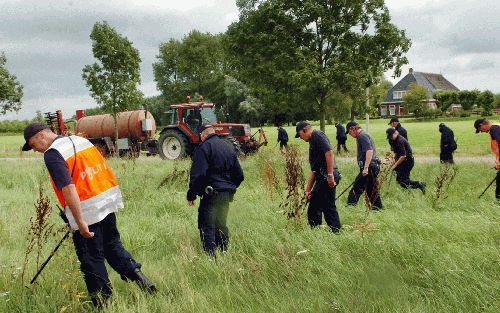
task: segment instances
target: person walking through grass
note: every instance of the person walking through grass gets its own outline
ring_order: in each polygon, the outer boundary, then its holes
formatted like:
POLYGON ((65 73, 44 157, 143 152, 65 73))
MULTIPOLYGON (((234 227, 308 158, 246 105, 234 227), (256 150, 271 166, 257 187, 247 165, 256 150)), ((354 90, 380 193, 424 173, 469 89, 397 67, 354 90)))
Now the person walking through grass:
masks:
POLYGON ((405 138, 409 142, 408 137, 406 129, 402 126, 398 118, 396 117, 392 117, 388 124, 388 125, 397 130, 400 135, 401 136, 405 138))
POLYGON ((484 118, 476 120, 474 124, 475 130, 476 128, 476 133, 484 132, 490 134, 490 145, 492 153, 495 155, 495 167, 497 171, 496 180, 496 199, 500 202, 500 177, 499 173, 500 167, 500 125, 494 124, 490 121, 484 118))
POLYGON ((296 123, 296 133, 295 138, 299 138, 309 143, 309 161, 311 170, 305 192, 305 196, 309 203, 307 212, 308 222, 311 227, 321 226, 323 214, 327 224, 333 232, 338 232, 341 227, 340 219, 335 202, 336 186, 339 182, 341 177, 335 163, 335 159, 332 147, 326 135, 322 132, 318 130, 314 130, 308 122, 303 121, 296 123))
POLYGON ((194 152, 190 173, 189 188, 187 194, 188 205, 193 206, 197 196, 201 198, 198 210, 198 227, 203 247, 206 253, 214 257, 218 248, 222 252, 227 251, 229 243, 229 230, 227 226, 227 219, 229 208, 229 204, 233 199, 235 192, 245 178, 235 150, 216 134, 212 125, 205 124, 198 127, 198 132, 201 138, 201 143, 194 152))
POLYGON ((455 140, 453 131, 442 122, 439 126, 439 132, 441 133, 440 148, 440 163, 447 163, 454 164, 453 155, 454 151, 458 148, 455 140))
POLYGON ((375 144, 373 140, 361 127, 357 122, 351 121, 346 125, 347 133, 357 140, 357 160, 360 171, 356 178, 352 188, 349 193, 348 198, 348 205, 356 205, 361 195, 362 195, 365 191, 373 210, 379 210, 383 207, 378 186, 377 178, 380 171, 380 162, 377 157, 375 144))
POLYGON ((118 183, 110 167, 96 147, 87 139, 77 136, 64 137, 54 134, 47 125, 40 123, 32 123, 24 129, 25 144, 21 150, 26 151, 33 150, 44 154, 44 160, 50 176, 53 188, 68 220, 70 228, 73 232, 73 242, 88 291, 95 306, 101 307, 112 294, 112 287, 105 264, 105 259, 115 271, 119 273, 122 279, 135 281, 142 289, 151 292, 156 292, 156 287, 141 271, 141 264, 137 263, 128 251, 123 247, 117 227, 115 212, 124 207, 122 196, 118 183))
POLYGON ((337 150, 337 154, 340 154, 341 150, 341 146, 342 148, 343 146, 344 152, 348 153, 349 152, 346 146, 347 137, 345 128, 344 128, 342 124, 338 123, 335 123, 336 130, 337 150))

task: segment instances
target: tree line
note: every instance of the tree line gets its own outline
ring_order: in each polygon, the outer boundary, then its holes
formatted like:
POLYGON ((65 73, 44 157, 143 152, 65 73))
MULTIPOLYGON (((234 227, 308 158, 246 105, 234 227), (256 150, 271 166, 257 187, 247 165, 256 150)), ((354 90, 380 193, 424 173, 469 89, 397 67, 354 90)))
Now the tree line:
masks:
MULTIPOLYGON (((404 32, 392 23, 389 11, 383 0, 337 1, 303 0, 236 0, 239 11, 239 20, 231 24, 224 33, 212 34, 193 30, 181 39, 171 39, 159 45, 159 52, 153 65, 154 79, 160 92, 160 96, 146 97, 139 91, 141 55, 129 39, 120 34, 106 22, 97 22, 91 31, 92 49, 96 62, 85 66, 82 71, 82 78, 99 107, 92 109, 89 113, 110 113, 116 118, 117 112, 146 107, 159 123, 166 124, 165 113, 169 104, 185 101, 187 95, 194 99, 201 95, 208 101, 215 103, 220 121, 281 124, 307 119, 320 121, 321 130, 329 121, 344 121, 366 113, 376 115, 381 101, 392 85, 382 73, 393 69, 395 77, 400 75, 402 66, 408 62, 405 55, 412 44, 404 32)), ((23 87, 13 75, 4 75, 5 56, 0 56, 0 63, 0 113, 19 110, 23 87)), ((466 111, 472 103, 481 105, 486 113, 491 113, 491 93, 479 93, 474 91, 456 93, 440 92, 436 94, 440 110, 458 101, 466 111)), ((414 115, 429 114, 428 110, 420 105, 421 90, 415 87, 405 96, 414 115)))
POLYGON ((383 1, 373 0, 335 2, 312 0, 237 0, 240 12, 239 20, 230 25, 225 33, 214 35, 193 30, 180 40, 172 39, 160 45, 157 58, 153 65, 154 76, 161 96, 142 100, 137 88, 140 81, 138 74, 140 60, 130 41, 119 34, 105 22, 96 24, 91 34, 94 55, 99 62, 85 67, 83 77, 93 96, 100 105, 113 113, 144 103, 158 120, 170 103, 184 101, 186 95, 203 95, 205 100, 216 103, 219 119, 256 124, 269 123, 279 124, 293 122, 300 119, 319 119, 322 130, 327 120, 347 118, 373 109, 365 104, 366 89, 379 89, 388 84, 381 78, 384 72, 391 69, 399 76, 402 65, 408 63, 405 54, 410 47, 410 41, 403 30, 398 29, 391 21, 389 12, 383 1), (130 97, 117 97, 117 93, 124 93, 130 97))
POLYGON ((427 89, 412 82, 409 87, 408 92, 403 96, 403 100, 408 113, 412 113, 417 117, 423 117, 430 118, 439 116, 451 110, 453 114, 452 105, 458 105, 456 112, 463 116, 469 116, 472 109, 474 108, 480 111, 482 115, 487 116, 492 115, 493 108, 500 107, 500 94, 495 95, 489 90, 482 91, 476 90, 462 90, 458 91, 452 90, 441 90, 434 92, 432 97, 436 100, 437 108, 433 109, 427 105, 428 95, 427 89))

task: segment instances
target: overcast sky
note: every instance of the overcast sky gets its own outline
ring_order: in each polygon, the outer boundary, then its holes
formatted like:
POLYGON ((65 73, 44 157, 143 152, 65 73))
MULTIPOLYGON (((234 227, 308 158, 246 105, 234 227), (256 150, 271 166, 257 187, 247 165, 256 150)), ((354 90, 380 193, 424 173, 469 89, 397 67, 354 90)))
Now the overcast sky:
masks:
MULTIPOLYGON (((24 86, 23 108, 18 114, 10 113, 0 119, 32 118, 37 110, 44 112, 60 109, 68 117, 74 114, 75 109, 96 106, 81 78, 82 68, 87 64, 94 63, 89 36, 95 22, 105 20, 119 32, 129 38, 140 52, 142 60, 141 68, 142 90, 146 96, 158 95, 153 77, 152 65, 158 52, 158 45, 172 37, 179 39, 193 29, 214 33, 224 32, 230 23, 237 20, 238 12, 234 0, 136 0, 89 0, 85 1, 43 0, 0 0, 0 50, 6 54, 8 70, 17 76, 24 86)), ((460 89, 490 89, 497 94, 500 90, 500 0, 386 0, 394 23, 399 27, 406 30, 413 43, 408 55, 409 63, 403 70, 403 76, 411 66, 416 71, 441 73, 460 89)))

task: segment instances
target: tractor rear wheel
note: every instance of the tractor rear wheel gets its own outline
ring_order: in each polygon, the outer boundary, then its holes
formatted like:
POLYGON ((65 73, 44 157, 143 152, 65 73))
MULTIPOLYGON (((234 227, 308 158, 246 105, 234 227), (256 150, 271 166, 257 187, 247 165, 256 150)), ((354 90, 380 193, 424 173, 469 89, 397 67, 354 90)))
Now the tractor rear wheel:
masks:
POLYGON ((173 160, 186 157, 189 153, 190 149, 190 145, 186 137, 177 131, 173 130, 166 130, 160 137, 158 141, 158 148, 161 159, 168 159, 173 160))

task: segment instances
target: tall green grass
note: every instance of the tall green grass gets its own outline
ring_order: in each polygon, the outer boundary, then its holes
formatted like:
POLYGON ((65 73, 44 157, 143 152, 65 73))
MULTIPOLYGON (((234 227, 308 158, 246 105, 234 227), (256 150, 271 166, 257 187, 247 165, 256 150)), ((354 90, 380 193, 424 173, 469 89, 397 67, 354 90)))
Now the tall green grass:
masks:
MULTIPOLYGON (((172 185, 157 189, 159 184, 174 168, 174 163, 155 159, 131 161, 112 159, 111 164, 117 174, 125 199, 126 208, 117 214, 123 243, 143 266, 143 270, 157 285, 159 293, 153 296, 144 295, 133 283, 122 282, 116 272, 110 271, 115 293, 106 312, 499 312, 499 238, 498 207, 494 203, 492 190, 479 201, 477 197, 494 173, 487 163, 458 163, 459 172, 446 200, 432 208, 431 201, 433 180, 439 171, 439 164, 417 164, 412 177, 429 183, 426 197, 418 191, 404 191, 392 181, 391 188, 383 187, 382 194, 385 210, 368 215, 369 230, 361 231, 359 224, 365 221, 365 209, 362 203, 355 207, 347 207, 345 194, 337 203, 343 227, 339 235, 334 235, 324 227, 312 230, 305 226, 289 225, 280 206, 281 196, 271 192, 263 177, 262 162, 271 162, 279 176, 283 176, 283 160, 277 149, 269 147, 242 161, 246 178, 231 204, 228 222, 231 234, 230 251, 213 261, 202 252, 196 227, 197 208, 187 206, 185 198, 186 182, 174 181, 172 185)), ((91 312, 71 241, 67 241, 42 274, 36 287, 27 290, 20 281, 17 268, 22 266, 29 217, 34 215, 33 210, 39 184, 43 184, 55 203, 41 160, 1 161, 0 169, 0 312, 91 312)), ((343 190, 356 175, 355 162, 338 161, 343 177, 337 191, 343 190)), ((58 234, 46 247, 46 255, 62 234, 58 234)), ((176 167, 189 167, 189 161, 180 161, 176 167)), ((52 221, 60 226, 59 217, 53 216, 52 221)), ((304 170, 308 171, 304 153, 304 170)))

